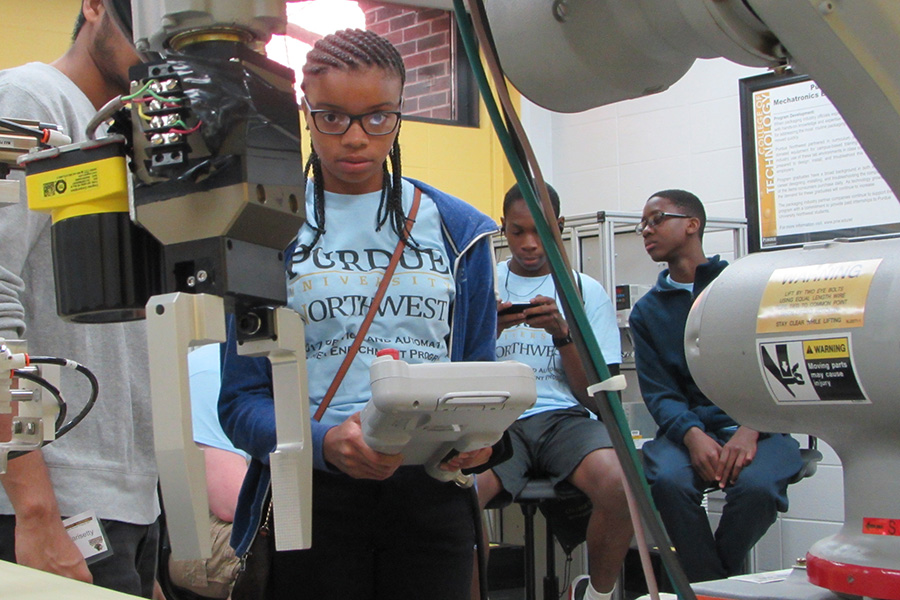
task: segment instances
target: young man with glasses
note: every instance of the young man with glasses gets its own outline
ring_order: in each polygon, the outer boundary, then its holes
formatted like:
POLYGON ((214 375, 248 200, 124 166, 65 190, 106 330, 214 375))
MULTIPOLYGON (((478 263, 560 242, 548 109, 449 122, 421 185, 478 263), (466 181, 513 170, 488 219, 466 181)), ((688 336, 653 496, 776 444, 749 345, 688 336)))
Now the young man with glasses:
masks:
POLYGON ((636 303, 630 318, 639 384, 645 402, 659 427, 656 438, 642 446, 645 468, 653 497, 690 582, 719 579, 740 573, 747 553, 775 521, 777 511, 787 511, 787 481, 802 467, 798 445, 789 435, 762 433, 738 424, 701 392, 688 371, 684 349, 685 323, 694 298, 728 266, 718 255, 707 259, 701 246, 706 219, 704 207, 694 194, 681 190, 665 190, 652 195, 645 205, 637 233, 643 237, 645 249, 654 261, 667 263, 654 288, 636 303), (701 502, 705 492, 717 488, 724 490, 726 502, 718 528, 714 534, 701 502))

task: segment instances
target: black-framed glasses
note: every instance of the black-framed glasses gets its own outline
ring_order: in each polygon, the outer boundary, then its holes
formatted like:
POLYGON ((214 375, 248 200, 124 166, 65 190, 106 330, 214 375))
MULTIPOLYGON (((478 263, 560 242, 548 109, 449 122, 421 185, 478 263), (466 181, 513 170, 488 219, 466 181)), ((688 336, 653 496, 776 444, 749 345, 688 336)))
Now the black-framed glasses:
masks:
POLYGON ((635 230, 636 234, 642 235, 645 229, 658 227, 662 222, 669 218, 693 218, 689 215, 663 212, 664 211, 656 211, 647 218, 642 220, 636 225, 635 230))
POLYGON ((322 134, 331 135, 343 135, 348 131, 354 121, 358 121, 366 134, 373 136, 381 136, 391 134, 397 127, 401 117, 401 111, 374 111, 369 113, 353 115, 328 109, 317 110, 309 109, 309 113, 317 130, 322 134))

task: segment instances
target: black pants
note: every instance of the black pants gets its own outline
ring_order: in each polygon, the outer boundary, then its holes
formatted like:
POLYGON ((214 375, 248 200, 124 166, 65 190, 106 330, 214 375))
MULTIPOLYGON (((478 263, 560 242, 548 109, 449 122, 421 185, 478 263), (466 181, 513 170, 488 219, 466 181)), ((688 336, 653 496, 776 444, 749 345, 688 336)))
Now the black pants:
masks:
POLYGON ((394 600, 402 598, 426 598, 430 600, 462 600, 469 597, 475 539, 471 490, 462 489, 452 483, 442 483, 430 477, 419 467, 402 467, 387 481, 360 480, 316 471, 314 476, 313 537, 311 550, 275 553, 274 572, 276 598, 328 600, 394 600))
MULTIPOLYGON (((150 525, 138 525, 116 521, 102 520, 103 527, 113 554, 88 565, 95 585, 136 596, 151 598, 157 570, 160 528, 158 520, 150 525)), ((16 518, 12 515, 0 515, 0 560, 15 562, 14 531, 16 518)))

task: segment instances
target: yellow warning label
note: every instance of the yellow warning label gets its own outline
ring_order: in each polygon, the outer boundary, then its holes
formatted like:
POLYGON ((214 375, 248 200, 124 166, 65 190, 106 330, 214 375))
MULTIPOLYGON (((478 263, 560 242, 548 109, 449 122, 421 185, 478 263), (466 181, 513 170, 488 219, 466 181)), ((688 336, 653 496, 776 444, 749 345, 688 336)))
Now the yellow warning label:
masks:
POLYGON ((822 339, 803 341, 803 347, 804 357, 807 359, 826 359, 849 358, 850 355, 849 350, 848 338, 842 337, 843 338, 822 339))
POLYGON ((756 147, 757 190, 759 206, 760 230, 762 238, 773 238, 777 236, 778 230, 775 190, 775 174, 771 164, 771 158, 774 150, 773 145, 773 124, 771 99, 769 91, 760 91, 755 94, 753 103, 756 147))
POLYGON ((811 331, 864 326, 866 300, 873 277, 882 259, 863 260, 821 264, 776 269, 770 277, 761 299, 757 319, 757 333, 769 333, 799 331, 811 331))
POLYGON ((51 213, 53 223, 69 218, 91 214, 113 212, 128 212, 128 183, 125 159, 119 156, 26 176, 26 181, 29 209, 51 213))
POLYGON ((853 358, 852 333, 848 332, 845 336, 824 337, 790 335, 782 337, 766 336, 757 340, 759 351, 759 366, 772 397, 776 403, 866 403, 870 402, 857 377, 853 358))

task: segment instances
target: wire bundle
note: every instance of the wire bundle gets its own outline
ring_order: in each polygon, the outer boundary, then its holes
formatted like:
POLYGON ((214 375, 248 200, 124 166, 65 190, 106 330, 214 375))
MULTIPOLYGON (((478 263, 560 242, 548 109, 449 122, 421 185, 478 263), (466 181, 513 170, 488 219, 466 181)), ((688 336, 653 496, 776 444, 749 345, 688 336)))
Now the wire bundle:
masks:
POLYGON ((30 127, 16 122, 12 120, 0 118, 0 127, 16 134, 28 136, 36 139, 42 148, 59 145, 72 141, 57 129, 55 125, 40 123, 38 127, 30 127))
POLYGON ((200 119, 192 128, 181 118, 180 111, 185 108, 184 98, 173 96, 164 96, 161 92, 172 91, 165 83, 155 79, 150 79, 139 89, 131 94, 117 96, 106 103, 94 116, 85 128, 89 139, 95 139, 97 129, 104 122, 112 118, 117 111, 124 108, 131 110, 133 103, 138 105, 138 114, 146 126, 142 128, 145 132, 154 132, 161 135, 163 140, 172 140, 172 136, 184 136, 198 131, 203 123, 200 119), (147 114, 152 113, 165 113, 163 114, 147 114))
POLYGON ((145 110, 145 106, 155 112, 165 111, 183 108, 183 98, 161 95, 157 90, 166 85, 154 78, 146 82, 143 87, 132 94, 120 97, 127 108, 130 103, 136 103, 139 117, 148 125, 143 130, 148 131, 156 131, 162 134, 164 140, 172 135, 187 135, 198 131, 202 122, 198 120, 197 124, 191 127, 184 122, 178 112, 168 112, 162 115, 148 115, 145 110))
MULTIPOLYGON (((88 379, 91 387, 91 392, 87 401, 81 411, 68 422, 64 422, 67 415, 67 405, 59 389, 54 386, 42 376, 20 369, 12 369, 12 376, 27 380, 37 384, 50 393, 58 403, 59 411, 55 423, 55 439, 58 439, 70 431, 82 421, 92 409, 98 396, 99 386, 95 375, 86 367, 74 361, 62 358, 43 356, 31 356, 28 364, 50 364, 74 370, 78 372, 88 379)), ((10 451, 7 459, 14 459, 28 453, 30 451, 10 451)), ((42 447, 52 442, 44 440, 42 447)))

